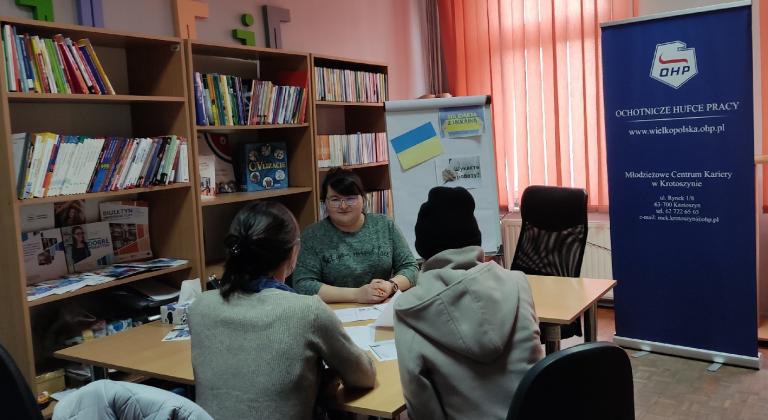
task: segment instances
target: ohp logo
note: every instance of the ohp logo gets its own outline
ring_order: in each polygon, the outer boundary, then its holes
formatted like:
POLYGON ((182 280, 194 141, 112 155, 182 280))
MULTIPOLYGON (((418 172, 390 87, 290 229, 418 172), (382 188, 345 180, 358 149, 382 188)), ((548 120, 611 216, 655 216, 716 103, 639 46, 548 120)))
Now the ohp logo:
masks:
POLYGON ((686 44, 680 41, 668 42, 670 43, 657 44, 651 68, 650 77, 670 86, 676 89, 692 78, 698 73, 694 48, 686 48, 686 44))

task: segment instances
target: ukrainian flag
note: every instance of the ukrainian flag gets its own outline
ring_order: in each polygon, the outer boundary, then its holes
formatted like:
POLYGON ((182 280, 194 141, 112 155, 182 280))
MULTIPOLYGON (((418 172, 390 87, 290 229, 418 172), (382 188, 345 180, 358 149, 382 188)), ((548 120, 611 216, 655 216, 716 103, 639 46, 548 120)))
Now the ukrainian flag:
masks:
POLYGON ((404 171, 442 154, 443 152, 443 146, 431 122, 428 122, 391 140, 392 147, 397 155, 402 167, 404 171))

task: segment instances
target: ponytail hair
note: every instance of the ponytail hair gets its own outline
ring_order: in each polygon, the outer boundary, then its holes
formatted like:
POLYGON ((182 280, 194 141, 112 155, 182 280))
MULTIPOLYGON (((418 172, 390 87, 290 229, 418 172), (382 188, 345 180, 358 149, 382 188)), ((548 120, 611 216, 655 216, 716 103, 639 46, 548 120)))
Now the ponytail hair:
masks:
POLYGON ((234 293, 243 291, 252 280, 270 274, 289 258, 299 235, 298 223, 288 209, 280 203, 267 201, 257 201, 248 205, 239 211, 232 221, 229 232, 225 239, 225 245, 227 249, 227 256, 220 292, 225 301, 234 293))

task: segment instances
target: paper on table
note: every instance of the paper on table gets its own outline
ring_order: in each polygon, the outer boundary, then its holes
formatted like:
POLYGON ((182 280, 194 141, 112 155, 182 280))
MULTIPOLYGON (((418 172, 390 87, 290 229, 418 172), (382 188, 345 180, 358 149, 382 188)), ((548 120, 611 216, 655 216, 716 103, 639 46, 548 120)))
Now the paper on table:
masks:
POLYGON ((374 342, 374 336, 373 329, 368 326, 356 326, 354 327, 346 327, 344 328, 347 333, 355 344, 360 348, 364 350, 369 350, 369 346, 374 342))
POLYGON ((394 340, 388 340, 374 343, 370 345, 370 350, 379 361, 397 360, 397 354, 394 340))
POLYGON ((190 340, 190 331, 187 325, 179 326, 172 329, 161 341, 175 341, 190 340))
POLYGON ((372 306, 370 307, 339 309, 334 311, 337 316, 341 321, 343 323, 367 320, 375 320, 380 316, 381 312, 377 307, 372 306))
POLYGON ((376 319, 372 325, 376 327, 393 327, 394 311, 394 304, 402 292, 398 290, 389 301, 383 309, 381 315, 376 319))

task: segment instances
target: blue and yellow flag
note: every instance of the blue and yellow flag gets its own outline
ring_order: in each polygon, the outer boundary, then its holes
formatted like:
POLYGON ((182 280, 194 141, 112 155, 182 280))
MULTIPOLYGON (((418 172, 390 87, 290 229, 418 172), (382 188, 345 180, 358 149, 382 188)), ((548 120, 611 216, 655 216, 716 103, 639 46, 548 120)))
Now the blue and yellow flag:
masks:
POLYGON ((404 171, 442 154, 443 152, 443 147, 434 127, 430 121, 401 135, 391 140, 392 145, 404 171))

